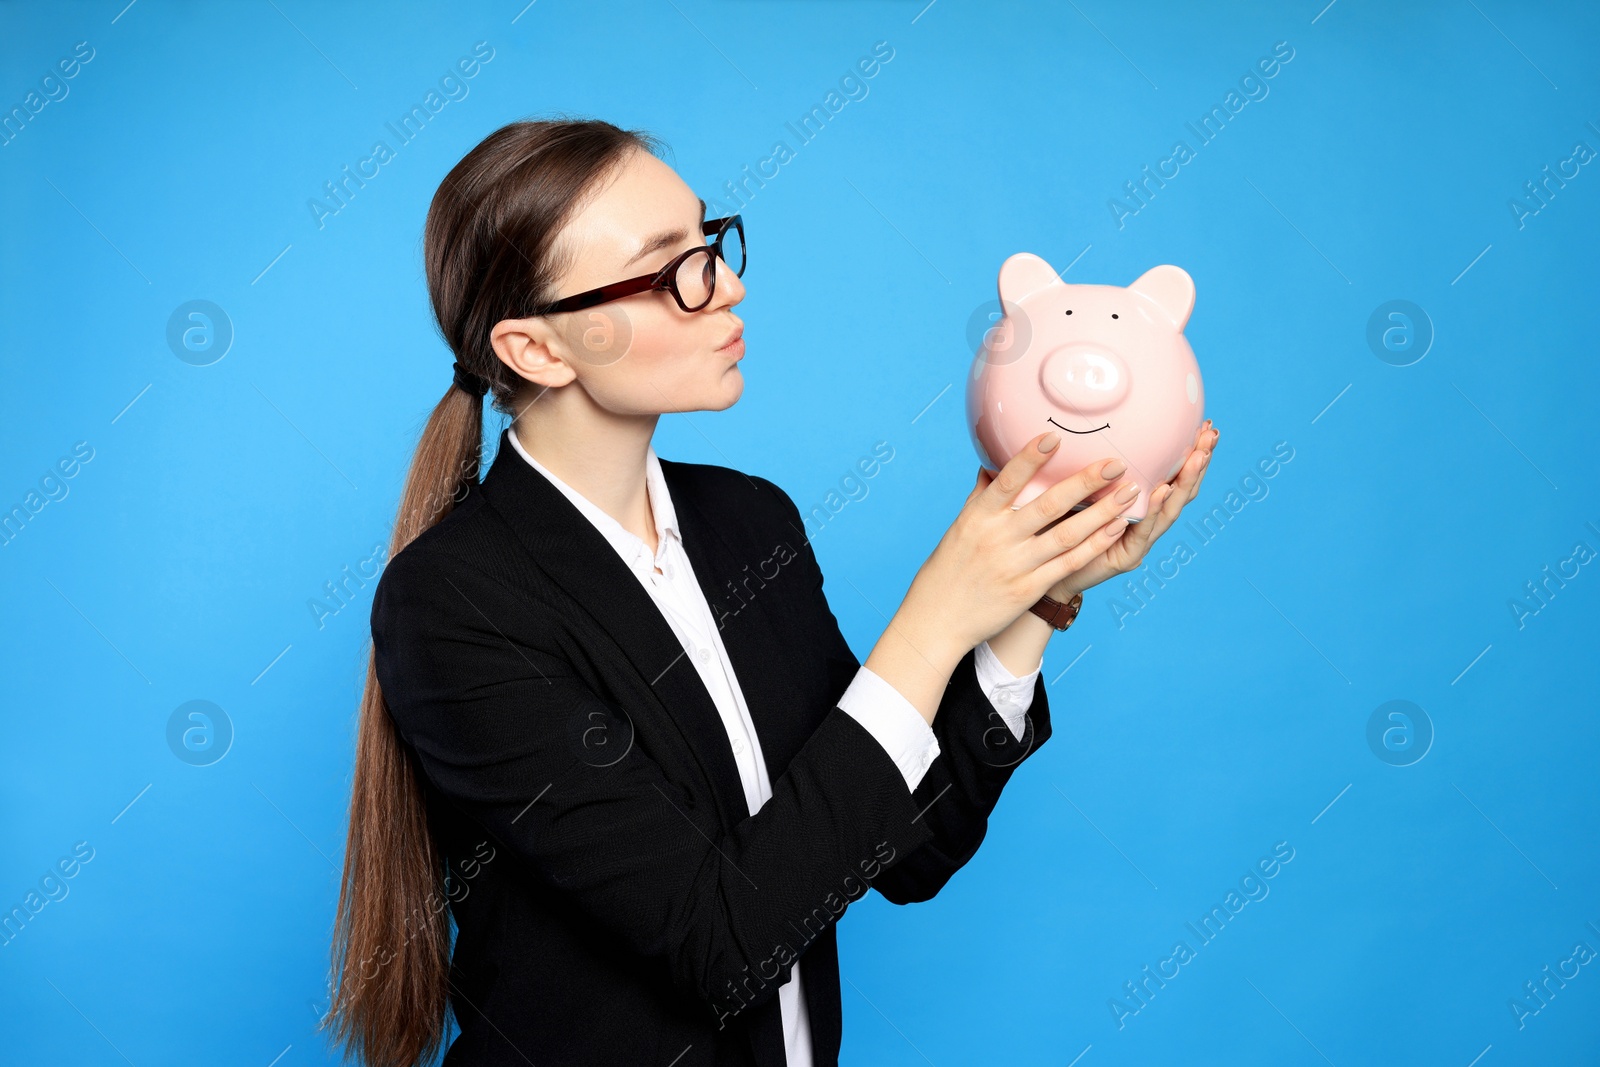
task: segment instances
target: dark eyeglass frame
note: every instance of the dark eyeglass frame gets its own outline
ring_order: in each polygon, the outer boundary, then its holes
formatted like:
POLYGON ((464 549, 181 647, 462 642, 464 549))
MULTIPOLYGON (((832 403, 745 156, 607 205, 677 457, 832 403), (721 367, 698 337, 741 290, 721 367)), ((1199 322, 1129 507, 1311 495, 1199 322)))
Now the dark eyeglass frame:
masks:
POLYGON ((561 299, 530 312, 527 318, 586 308, 640 293, 659 290, 669 291, 680 308, 690 313, 706 308, 714 297, 717 272, 713 269, 706 299, 692 308, 685 302, 677 287, 677 273, 685 261, 696 255, 710 254, 722 260, 723 239, 730 226, 738 231, 741 248, 745 248, 744 260, 735 275, 741 277, 748 262, 741 213, 725 217, 703 221, 702 236, 716 235, 713 242, 685 251, 656 272, 613 283, 561 299))

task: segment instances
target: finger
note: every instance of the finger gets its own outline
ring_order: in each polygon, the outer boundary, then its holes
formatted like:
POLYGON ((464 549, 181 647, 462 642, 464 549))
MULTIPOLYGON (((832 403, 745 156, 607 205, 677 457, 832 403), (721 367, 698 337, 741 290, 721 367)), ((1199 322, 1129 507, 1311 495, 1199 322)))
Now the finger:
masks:
POLYGON ((994 474, 980 465, 974 487, 970 492, 966 500, 968 504, 984 490, 993 479, 994 474))
POLYGON ((1122 539, 1121 549, 1133 554, 1135 559, 1142 557, 1147 548, 1173 524, 1182 507, 1182 498, 1177 490, 1169 483, 1161 486, 1151 495, 1149 510, 1145 518, 1134 526, 1122 539))
POLYGON ((1188 495, 1184 503, 1194 499, 1197 495, 1201 484, 1209 468, 1211 453, 1207 452, 1199 463, 1188 495))
MULTIPOLYGON (((1117 484, 1113 490, 1094 503, 1071 515, 1042 533, 1036 535, 1032 562, 1037 567, 1050 559, 1083 543, 1097 541, 1096 531, 1114 522, 1131 507, 1138 497, 1139 485, 1128 478, 1117 484)), ((1094 546, 1093 553, 1103 551, 1107 544, 1116 539, 1114 535, 1107 537, 1094 546)))
MULTIPOLYGON (((1070 575, 1084 570, 1092 565, 1110 549, 1115 549, 1120 538, 1126 538, 1131 525, 1127 519, 1119 516, 1095 528, 1077 545, 1049 559, 1035 571, 1035 577, 1044 581, 1044 588, 1049 589, 1070 575)), ((1089 513, 1086 509, 1080 516, 1089 513)))
POLYGON ((1054 522, 1092 494, 1105 488, 1124 475, 1127 466, 1119 459, 1108 457, 1092 463, 1051 486, 1018 512, 1032 530, 1039 530, 1054 522))
POLYGON ((1181 485, 1170 483, 1162 487, 1163 492, 1158 496, 1152 493, 1152 516, 1150 520, 1153 529, 1148 540, 1152 542, 1174 523, 1184 507, 1195 497, 1204 468, 1203 461, 1195 472, 1190 489, 1184 489, 1181 485))
POLYGON ((1002 468, 982 494, 985 506, 994 511, 1002 511, 1010 508, 1020 491, 1049 460, 1060 443, 1060 433, 1049 431, 1032 439, 1017 452, 1002 468), (1039 451, 1040 444, 1046 445, 1047 451, 1039 451))
MULTIPOLYGON (((1174 489, 1163 502, 1161 510, 1165 525, 1162 529, 1173 524, 1193 497, 1186 497, 1174 489)), ((1160 536, 1161 529, 1157 529, 1157 536, 1160 536)))
POLYGON ((1111 546, 1111 553, 1117 559, 1116 568, 1117 572, 1122 573, 1132 570, 1141 564, 1149 551, 1152 544, 1164 530, 1164 526, 1159 525, 1160 520, 1152 517, 1131 526, 1116 543, 1111 546))
POLYGON ((1172 525, 1182 505, 1174 500, 1181 500, 1171 483, 1164 483, 1151 494, 1149 511, 1143 520, 1133 525, 1109 546, 1109 561, 1115 574, 1133 570, 1143 560, 1151 545, 1172 525))
POLYGON ((1187 455, 1176 477, 1170 480, 1175 490, 1182 492, 1188 492, 1195 488, 1198 479, 1208 460, 1210 451, 1196 447, 1187 455))
POLYGON ((1118 570, 1127 570, 1141 560, 1151 544, 1174 524, 1183 507, 1195 497, 1209 458, 1209 452, 1195 450, 1186 458, 1177 478, 1158 487, 1151 493, 1146 516, 1115 545, 1117 552, 1126 556, 1127 564, 1118 570))

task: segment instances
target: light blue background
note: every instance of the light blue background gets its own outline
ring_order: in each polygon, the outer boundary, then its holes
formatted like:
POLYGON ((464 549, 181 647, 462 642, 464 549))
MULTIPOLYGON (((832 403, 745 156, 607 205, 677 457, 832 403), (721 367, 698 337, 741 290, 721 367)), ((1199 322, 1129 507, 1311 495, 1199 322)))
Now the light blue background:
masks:
POLYGON ((1071 281, 1125 284, 1158 262, 1183 265, 1199 288, 1189 330, 1222 442, 1188 518, 1221 506, 1222 531, 1205 544, 1180 524, 1155 546, 1151 563, 1185 540, 1195 557, 1141 607, 1108 582, 1045 657, 1056 735, 1013 779, 979 854, 932 903, 899 909, 872 894, 841 923, 847 1064, 1553 1064, 1600 1057, 1600 965, 1590 963, 1520 1028, 1509 1001, 1582 942, 1600 950, 1595 644, 1600 568, 1590 561, 1520 624, 1510 604, 1582 544, 1600 550, 1595 414, 1600 164, 1590 162, 1520 227, 1509 202, 1581 142, 1600 150, 1600 13, 1585 3, 1238 4, 747 3, 324 5, 295 0, 205 5, 113 2, 0 6, 0 109, 16 106, 82 40, 95 56, 0 153, 4 217, 0 507, 18 505, 83 440, 94 456, 0 553, 8 707, 0 782, 0 908, 12 909, 79 840, 95 855, 0 953, 7 1062, 298 1065, 335 1062, 318 1032, 373 586, 319 627, 309 602, 386 540, 417 431, 450 380, 421 277, 420 226, 441 176, 503 122, 566 111, 659 133, 681 175, 708 199, 786 139, 796 156, 743 206, 751 248, 744 397, 727 412, 664 416, 657 451, 771 476, 809 511, 881 440, 895 455, 815 536, 832 605, 862 658, 971 487, 977 465, 962 418, 968 323, 1012 251, 1044 254, 1071 281), (324 227, 307 207, 481 40, 494 59, 324 227), (226 757, 204 768, 177 760, 164 735, 174 709, 197 698, 224 708, 236 734, 226 757), (220 304, 236 332, 225 358, 197 368, 167 347, 168 317, 194 298, 220 304), (1436 735, 1423 760, 1396 768, 1368 747, 1367 720, 1390 699, 1420 705, 1436 735), (1366 344, 1372 311, 1399 298, 1424 308, 1435 336, 1424 359, 1394 367, 1366 344), (1280 841, 1295 855, 1210 945, 1186 930, 1280 841), (895 55, 808 145, 786 130, 881 40, 895 55), (1187 130, 1282 40, 1294 55, 1209 145, 1187 130), (1196 156, 1120 229, 1107 203, 1182 138, 1196 156), (1196 956, 1119 1029, 1109 1001, 1182 938, 1196 956), (1245 481, 1281 441, 1294 455, 1269 480, 1245 481))

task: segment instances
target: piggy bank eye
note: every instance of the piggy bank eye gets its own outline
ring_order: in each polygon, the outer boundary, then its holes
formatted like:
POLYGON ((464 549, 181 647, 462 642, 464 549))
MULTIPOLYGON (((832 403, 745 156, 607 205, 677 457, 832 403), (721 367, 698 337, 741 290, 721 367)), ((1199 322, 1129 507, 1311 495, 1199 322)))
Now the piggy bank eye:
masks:
POLYGON ((1110 316, 1114 319, 1118 319, 1119 318, 1118 314, 1114 313, 1110 316))
POLYGON ((1065 314, 1069 316, 1073 314, 1073 310, 1067 309, 1069 310, 1066 310, 1065 314))

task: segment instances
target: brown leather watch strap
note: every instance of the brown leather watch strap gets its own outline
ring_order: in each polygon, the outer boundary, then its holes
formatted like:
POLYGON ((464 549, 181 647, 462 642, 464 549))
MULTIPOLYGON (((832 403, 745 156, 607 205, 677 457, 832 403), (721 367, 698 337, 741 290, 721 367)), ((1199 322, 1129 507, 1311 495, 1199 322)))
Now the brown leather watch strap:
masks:
POLYGON ((1067 603, 1063 604, 1046 595, 1033 605, 1031 610, 1058 631, 1067 629, 1075 619, 1081 607, 1083 597, 1080 591, 1067 603))

